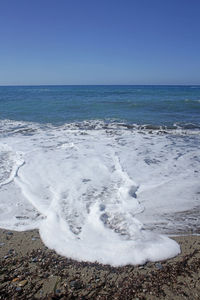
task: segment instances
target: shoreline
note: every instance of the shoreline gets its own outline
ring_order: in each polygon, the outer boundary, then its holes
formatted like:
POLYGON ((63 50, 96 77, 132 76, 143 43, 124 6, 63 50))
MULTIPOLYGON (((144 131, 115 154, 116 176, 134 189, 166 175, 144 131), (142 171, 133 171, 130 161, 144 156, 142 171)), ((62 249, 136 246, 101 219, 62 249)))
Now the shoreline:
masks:
POLYGON ((181 247, 181 254, 173 258, 164 261, 154 262, 149 262, 141 266, 135 266, 129 265, 121 267, 112 267, 108 265, 102 265, 98 263, 80 262, 60 256, 53 250, 49 249, 45 246, 40 238, 38 230, 33 230, 21 232, 0 229, 0 299, 90 299, 196 299, 200 299, 200 235, 190 235, 171 237, 177 241, 181 247))

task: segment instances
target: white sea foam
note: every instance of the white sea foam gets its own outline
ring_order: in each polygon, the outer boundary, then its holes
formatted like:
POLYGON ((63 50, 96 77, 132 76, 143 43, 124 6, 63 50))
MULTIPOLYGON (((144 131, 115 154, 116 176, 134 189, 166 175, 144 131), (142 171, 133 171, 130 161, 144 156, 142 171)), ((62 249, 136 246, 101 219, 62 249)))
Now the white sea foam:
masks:
POLYGON ((47 126, 42 127, 36 124, 7 122, 0 143, 1 182, 0 191, 1 202, 0 207, 0 227, 21 230, 39 228, 41 236, 46 245, 63 255, 79 260, 106 263, 113 265, 137 264, 164 259, 177 255, 180 249, 177 243, 167 237, 148 230, 148 226, 161 232, 163 222, 166 229, 177 231, 176 224, 184 228, 185 223, 170 217, 176 212, 190 210, 199 205, 199 147, 200 143, 198 134, 192 135, 173 132, 173 134, 163 134, 158 130, 151 133, 147 131, 138 129, 128 130, 122 126, 111 125, 104 130, 101 122, 78 124, 67 124, 59 127, 47 126))
POLYGON ((14 179, 17 174, 18 170, 23 164, 24 162, 20 153, 16 152, 12 152, 12 150, 8 145, 4 144, 0 144, 0 187, 1 187, 10 183, 14 179))

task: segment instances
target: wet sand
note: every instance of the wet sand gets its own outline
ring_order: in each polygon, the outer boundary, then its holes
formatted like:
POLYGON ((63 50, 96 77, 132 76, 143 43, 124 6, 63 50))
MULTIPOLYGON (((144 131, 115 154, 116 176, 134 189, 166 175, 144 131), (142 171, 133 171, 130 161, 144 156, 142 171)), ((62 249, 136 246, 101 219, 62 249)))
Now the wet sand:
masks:
POLYGON ((0 229, 0 299, 90 299, 164 299, 200 299, 200 236, 181 236, 173 238, 180 244, 182 251, 180 255, 172 259, 165 261, 153 263, 150 262, 142 266, 129 266, 114 268, 108 265, 102 265, 97 263, 79 262, 61 256, 44 246, 40 238, 37 230, 22 232, 18 232, 0 229))

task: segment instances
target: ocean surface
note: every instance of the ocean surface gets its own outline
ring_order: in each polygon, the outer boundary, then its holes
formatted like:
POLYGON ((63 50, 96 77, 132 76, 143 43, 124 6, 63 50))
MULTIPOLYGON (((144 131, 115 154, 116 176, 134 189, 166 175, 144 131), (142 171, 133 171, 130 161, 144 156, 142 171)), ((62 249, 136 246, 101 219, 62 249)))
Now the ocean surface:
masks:
POLYGON ((199 208, 200 204, 200 86, 30 86, 6 87, 0 86, 0 227, 13 230, 24 230, 38 228, 45 244, 59 253, 73 259, 110 264, 114 266, 129 264, 137 264, 164 259, 177 255, 180 251, 179 245, 167 235, 190 233, 196 234, 200 232, 199 208))

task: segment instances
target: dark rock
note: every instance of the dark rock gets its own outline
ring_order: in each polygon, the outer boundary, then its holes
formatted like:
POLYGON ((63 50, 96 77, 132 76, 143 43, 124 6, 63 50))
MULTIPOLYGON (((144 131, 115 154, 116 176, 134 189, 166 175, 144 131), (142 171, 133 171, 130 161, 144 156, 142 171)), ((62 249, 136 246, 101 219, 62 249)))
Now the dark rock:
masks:
POLYGON ((62 293, 61 292, 61 290, 60 289, 56 289, 55 293, 58 294, 62 293))
POLYGON ((31 261, 33 262, 37 262, 38 260, 36 257, 34 259, 33 257, 31 261))
POLYGON ((75 289, 79 289, 83 286, 82 285, 80 281, 71 281, 70 283, 70 287, 74 288, 75 289))
POLYGON ((11 231, 5 233, 8 235, 13 235, 13 232, 9 232, 11 231))
POLYGON ((16 251, 13 249, 9 249, 8 254, 14 254, 12 253, 16 251))

